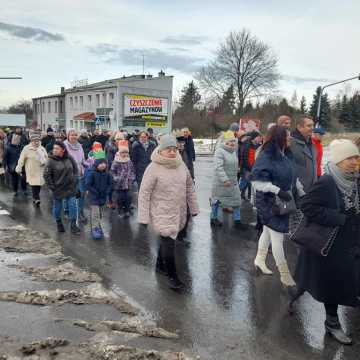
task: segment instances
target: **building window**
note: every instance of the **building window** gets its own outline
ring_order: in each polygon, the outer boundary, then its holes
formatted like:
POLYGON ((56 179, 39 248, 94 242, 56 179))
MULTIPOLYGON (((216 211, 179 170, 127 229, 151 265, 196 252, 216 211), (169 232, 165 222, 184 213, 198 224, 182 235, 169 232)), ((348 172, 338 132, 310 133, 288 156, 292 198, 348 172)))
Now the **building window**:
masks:
POLYGON ((75 96, 75 109, 79 108, 78 107, 78 98, 79 97, 75 96))
POLYGON ((51 113, 51 103, 49 100, 48 105, 48 113, 51 113))
POLYGON ((58 103, 59 102, 55 101, 55 113, 59 112, 58 111, 58 103))
POLYGON ((114 93, 110 93, 109 95, 111 108, 112 106, 113 108, 114 102, 114 93))
POLYGON ((63 102, 64 101, 60 100, 60 104, 59 105, 60 109, 60 113, 63 113, 63 102))
POLYGON ((46 112, 45 111, 45 104, 43 101, 42 106, 42 113, 46 112))
POLYGON ((100 94, 96 94, 96 106, 99 107, 100 107, 100 94))
POLYGON ((106 93, 103 93, 102 96, 102 107, 106 107, 106 93))
POLYGON ((83 96, 80 96, 80 108, 83 109, 83 104, 84 106, 83 101, 83 96))
POLYGON ((88 95, 88 103, 91 107, 92 97, 91 95, 88 95))
POLYGON ((70 108, 73 109, 73 97, 70 97, 70 108))

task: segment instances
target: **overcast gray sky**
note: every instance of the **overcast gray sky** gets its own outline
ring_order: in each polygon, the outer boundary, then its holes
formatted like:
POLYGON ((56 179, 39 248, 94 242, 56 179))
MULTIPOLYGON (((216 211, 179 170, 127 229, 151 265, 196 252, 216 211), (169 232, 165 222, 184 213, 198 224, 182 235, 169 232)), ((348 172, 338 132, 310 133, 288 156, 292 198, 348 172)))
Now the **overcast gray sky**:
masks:
MULTIPOLYGON (((299 99, 303 94, 309 99, 317 86, 333 80, 340 80, 360 73, 360 48, 358 44, 360 37, 360 1, 356 0, 305 0, 295 3, 284 0, 225 0, 221 1, 205 0, 190 1, 146 0, 131 1, 125 0, 103 0, 96 3, 88 0, 13 0, 0 7, 0 76, 24 76, 22 81, 0 81, 0 107, 9 105, 19 100, 58 92, 61 86, 69 87, 72 80, 87 78, 92 82, 124 75, 138 74, 142 72, 142 55, 145 55, 145 72, 155 74, 162 69, 168 74, 175 76, 174 95, 178 95, 183 85, 192 78, 193 72, 212 57, 220 41, 232 30, 239 30, 245 27, 262 40, 270 45, 279 59, 279 69, 284 79, 280 85, 280 92, 289 98, 296 88, 299 99)), ((360 82, 352 82, 352 91, 360 87, 360 82)), ((330 92, 331 96, 344 87, 338 87, 330 92)))

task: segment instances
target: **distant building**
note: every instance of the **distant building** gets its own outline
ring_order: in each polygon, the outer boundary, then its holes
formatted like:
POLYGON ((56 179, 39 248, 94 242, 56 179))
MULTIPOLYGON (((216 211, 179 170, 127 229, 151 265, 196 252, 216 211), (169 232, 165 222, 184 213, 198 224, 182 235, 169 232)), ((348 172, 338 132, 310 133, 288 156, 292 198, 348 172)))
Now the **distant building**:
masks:
POLYGON ((165 132, 171 130, 172 122, 172 99, 173 77, 161 72, 157 77, 138 75, 113 79, 91 84, 84 82, 75 82, 71 88, 67 89, 62 88, 59 94, 41 97, 33 99, 34 117, 41 129, 45 130, 50 125, 56 129, 61 128, 74 128, 78 130, 85 128, 92 130, 98 128, 115 130, 121 128, 125 128, 129 130, 153 128, 155 132, 165 132))

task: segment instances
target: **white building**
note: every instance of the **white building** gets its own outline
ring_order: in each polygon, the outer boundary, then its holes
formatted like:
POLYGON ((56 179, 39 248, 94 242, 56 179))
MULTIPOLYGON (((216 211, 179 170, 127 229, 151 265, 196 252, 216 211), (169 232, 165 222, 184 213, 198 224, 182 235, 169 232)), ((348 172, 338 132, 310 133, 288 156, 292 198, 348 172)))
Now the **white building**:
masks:
MULTIPOLYGON (((45 130, 49 124, 57 128, 62 127, 79 129, 86 128, 92 130, 96 127, 113 130, 121 128, 125 128, 131 131, 135 129, 144 129, 151 127, 157 132, 166 132, 171 130, 172 120, 172 97, 173 77, 160 72, 158 77, 140 75, 113 79, 91 84, 77 83, 74 87, 67 89, 56 95, 33 99, 34 105, 34 115, 40 127, 45 130), (52 113, 56 102, 62 101, 65 106, 64 118, 60 113, 52 113)), ((57 110, 59 111, 59 104, 57 110)))
POLYGON ((37 98, 33 98, 33 121, 37 121, 37 125, 40 129, 45 130, 50 126, 54 129, 65 128, 65 89, 61 88, 60 94, 56 94, 37 98))

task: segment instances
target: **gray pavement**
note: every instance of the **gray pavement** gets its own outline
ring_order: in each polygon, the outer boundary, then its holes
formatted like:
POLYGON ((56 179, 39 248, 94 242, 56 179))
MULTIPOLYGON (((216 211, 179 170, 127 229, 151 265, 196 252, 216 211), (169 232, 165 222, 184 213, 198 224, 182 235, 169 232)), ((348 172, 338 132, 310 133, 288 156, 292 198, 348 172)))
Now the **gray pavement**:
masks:
MULTIPOLYGON (((289 316, 287 310, 287 297, 281 288, 277 272, 273 277, 256 276, 252 265, 256 250, 256 233, 250 226, 245 230, 239 230, 233 227, 230 216, 225 215, 223 228, 212 230, 209 225, 209 197, 211 186, 212 159, 204 157, 196 161, 196 186, 202 214, 195 218, 189 230, 190 249, 177 243, 177 259, 180 277, 187 284, 187 292, 180 294, 168 289, 163 278, 154 273, 158 242, 154 235, 139 228, 135 217, 129 220, 119 219, 114 211, 107 211, 105 223, 106 237, 102 242, 90 239, 88 226, 79 238, 68 234, 56 235, 55 225, 50 213, 51 200, 45 190, 43 194, 43 202, 40 209, 34 209, 30 200, 18 199, 14 200, 10 191, 2 188, 0 192, 0 206, 8 210, 14 220, 33 229, 49 234, 58 240, 65 255, 73 257, 78 264, 100 275, 107 286, 117 292, 125 294, 144 311, 146 317, 156 322, 158 326, 180 334, 178 345, 203 359, 287 359, 323 359, 350 360, 359 358, 360 342, 360 309, 341 308, 341 318, 346 329, 354 335, 355 345, 351 347, 340 346, 326 336, 323 325, 325 315, 321 306, 307 294, 300 299, 293 316, 289 316)), ((243 222, 249 223, 254 221, 254 214, 250 205, 246 202, 242 207, 243 222)), ((288 243, 285 250, 293 268, 296 257, 296 249, 288 243)), ((51 325, 40 322, 31 329, 39 334, 51 325)), ((5 334, 8 326, 10 335, 15 332, 10 325, 0 327, 0 335, 5 334)), ((13 275, 9 269, 1 269, 6 273, 10 283, 13 275)), ((274 262, 270 255, 268 263, 275 270, 274 262)), ((77 336, 81 337, 82 329, 78 330, 77 336)), ((6 311, 0 303, 0 312, 6 311)), ((100 314, 105 317, 110 314, 100 314)))

